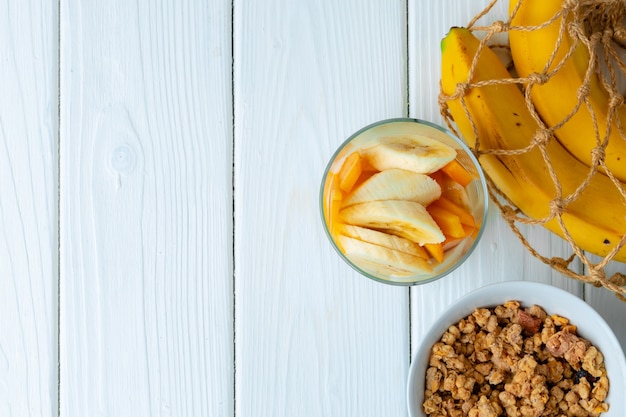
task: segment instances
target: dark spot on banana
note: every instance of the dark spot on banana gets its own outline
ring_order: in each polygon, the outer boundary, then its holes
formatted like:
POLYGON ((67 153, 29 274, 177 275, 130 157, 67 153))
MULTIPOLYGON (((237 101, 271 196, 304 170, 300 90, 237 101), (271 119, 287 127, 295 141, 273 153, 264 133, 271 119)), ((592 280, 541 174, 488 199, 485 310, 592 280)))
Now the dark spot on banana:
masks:
POLYGON ((608 239, 606 239, 602 242, 607 245, 610 244, 610 240, 608 239))

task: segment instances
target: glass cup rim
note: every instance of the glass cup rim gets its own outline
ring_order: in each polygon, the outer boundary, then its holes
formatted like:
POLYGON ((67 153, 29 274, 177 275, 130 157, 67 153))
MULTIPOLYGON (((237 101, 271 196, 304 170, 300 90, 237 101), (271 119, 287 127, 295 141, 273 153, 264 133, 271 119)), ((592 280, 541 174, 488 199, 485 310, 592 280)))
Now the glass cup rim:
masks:
POLYGON ((326 166, 322 178, 319 197, 319 210, 324 231, 333 248, 339 255, 341 259, 360 274, 372 280, 386 284, 405 287, 425 284, 445 277, 461 266, 474 251, 483 234, 488 213, 489 197, 486 178, 481 166, 474 153, 464 141, 447 128, 429 121, 417 118, 400 117, 384 119, 371 123, 357 130, 341 143, 333 153, 326 166), (440 273, 424 279, 401 281, 394 281, 376 276, 361 268, 349 259, 339 248, 331 234, 324 213, 324 191, 328 175, 335 160, 341 151, 354 139, 365 132, 378 126, 394 123, 414 123, 432 128, 442 132, 462 148, 471 160, 477 172, 482 191, 483 207, 480 225, 476 236, 467 251, 449 268, 440 273))

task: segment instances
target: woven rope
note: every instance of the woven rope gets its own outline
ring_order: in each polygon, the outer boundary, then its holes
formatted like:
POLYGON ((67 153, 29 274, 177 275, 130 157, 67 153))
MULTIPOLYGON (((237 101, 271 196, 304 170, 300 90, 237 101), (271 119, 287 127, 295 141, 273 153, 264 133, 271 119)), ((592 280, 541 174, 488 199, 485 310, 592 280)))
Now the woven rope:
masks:
MULTIPOLYGON (((565 0, 561 9, 552 19, 534 27, 513 27, 517 30, 538 30, 561 18, 561 30, 555 51, 549 61, 554 63, 557 48, 566 35, 574 39, 576 44, 581 43, 589 50, 590 64, 584 82, 578 90, 578 104, 566 118, 557 125, 548 126, 542 121, 531 100, 530 92, 533 86, 545 83, 561 68, 567 57, 552 67, 551 71, 532 75, 525 78, 513 78, 459 84, 453 96, 440 95, 441 112, 449 128, 457 133, 447 107, 447 101, 458 99, 466 110, 467 118, 474 123, 464 103, 464 97, 470 89, 488 85, 517 83, 524 86, 526 105, 540 128, 527 147, 513 150, 481 150, 478 136, 473 150, 476 156, 487 153, 512 155, 525 153, 535 149, 539 149, 556 187, 556 196, 550 205, 550 214, 544 219, 531 219, 525 216, 497 187, 491 180, 487 179, 490 197, 513 232, 533 256, 566 276, 613 291, 621 300, 626 302, 626 275, 617 272, 608 278, 605 271, 606 266, 626 243, 626 234, 610 253, 599 262, 593 263, 580 247, 574 242, 563 223, 561 216, 564 207, 581 195, 594 175, 607 175, 616 187, 616 204, 626 204, 626 187, 616 179, 604 163, 604 157, 608 136, 595 135, 597 146, 592 152, 592 163, 587 177, 573 193, 565 196, 546 151, 546 145, 554 138, 553 133, 566 122, 584 105, 590 110, 598 133, 596 118, 589 99, 590 79, 600 73, 601 82, 609 93, 609 119, 614 120, 622 139, 626 140, 626 126, 621 126, 616 113, 625 100, 618 87, 618 78, 626 76, 626 64, 619 54, 626 46, 626 0, 565 0), (573 252, 567 259, 542 255, 530 244, 517 225, 541 225, 553 219, 558 221, 573 252), (578 273, 571 265, 576 258, 583 263, 585 273, 578 273), (602 74, 600 68, 609 70, 602 74)), ((468 80, 472 80, 480 48, 504 48, 508 46, 495 43, 495 36, 511 30, 511 17, 506 21, 495 21, 486 26, 478 26, 477 22, 486 17, 499 0, 493 1, 470 21, 468 27, 471 31, 484 33, 478 52, 468 75, 468 80)), ((510 15, 515 14, 522 0, 510 15)), ((575 44, 568 53, 573 52, 575 44)))

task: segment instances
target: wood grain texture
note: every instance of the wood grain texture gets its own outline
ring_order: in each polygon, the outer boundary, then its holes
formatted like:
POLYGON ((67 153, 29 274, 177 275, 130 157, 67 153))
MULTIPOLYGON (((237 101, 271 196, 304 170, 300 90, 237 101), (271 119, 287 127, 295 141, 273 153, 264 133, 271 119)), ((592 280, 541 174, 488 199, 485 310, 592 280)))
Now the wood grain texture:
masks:
POLYGON ((226 1, 90 2, 63 0, 61 4, 61 65, 60 260, 61 282, 60 362, 60 416, 224 416, 233 414, 233 379, 232 152, 231 3, 226 1))
MULTIPOLYGON (((481 241, 471 256, 461 267, 440 281, 411 289, 411 329, 412 351, 416 349, 420 339, 443 311, 457 299, 471 290, 492 283, 507 280, 529 280, 550 283, 582 297, 583 293, 582 284, 559 274, 530 254, 502 219, 495 205, 491 204, 487 221, 481 241)), ((440 2, 429 3, 427 7, 409 4, 409 99, 411 116, 432 121, 444 125, 437 102, 440 76, 439 67, 441 61, 440 42, 451 26, 465 26, 490 3, 489 1, 471 2, 456 0, 447 0, 440 2)), ((523 227, 522 232, 536 249, 544 255, 565 257, 571 253, 566 242, 541 228, 523 227)), ((499 1, 489 14, 479 24, 487 24, 493 20, 506 19, 507 1, 499 1)))
POLYGON ((398 416, 406 414, 405 384, 408 365, 408 289, 376 283, 360 276, 341 261, 323 232, 319 208, 319 189, 326 164, 337 147, 353 132, 377 120, 406 115, 406 24, 405 1, 344 1, 298 2, 279 0, 271 2, 235 1, 235 163, 236 413, 237 417, 324 416, 398 416))
MULTIPOLYGON (((596 287, 590 284, 584 285, 584 298, 603 318, 611 328, 620 342, 622 348, 626 353, 626 320, 624 320, 624 316, 626 309, 626 302, 619 299, 611 292, 603 288, 596 287)), ((609 277, 616 272, 626 275, 626 264, 617 262, 611 262, 606 267, 605 272, 609 277)), ((591 256, 591 261, 596 263, 602 260, 596 256, 591 256)))
MULTIPOLYGON (((445 308, 472 289, 494 282, 519 278, 552 283, 584 298, 604 317, 626 349, 625 305, 609 292, 565 278, 528 254, 492 206, 480 246, 462 267, 443 280, 409 289, 376 283, 357 274, 338 257, 324 233, 319 208, 319 186, 328 160, 345 138, 367 124, 386 118, 409 116, 442 123, 437 104, 440 54, 439 42, 450 26, 466 24, 489 0, 412 2, 397 0, 296 2, 287 0, 184 0, 85 2, 78 1, 0 0, 0 213, 0 417, 208 416, 213 417, 406 416, 406 378, 412 352, 422 336, 445 308)), ((524 230, 541 253, 570 254, 564 241, 539 228, 524 230)), ((507 1, 501 0, 490 16, 504 16, 507 1)), ((626 272, 624 265, 615 263, 607 270, 626 272)))
POLYGON ((58 51, 57 44, 58 10, 54 2, 32 0, 16 2, 1 0, 0 8, 0 54, 2 61, 0 70, 0 186, 0 416, 37 416, 48 417, 57 415, 57 309, 58 259, 57 211, 58 51))

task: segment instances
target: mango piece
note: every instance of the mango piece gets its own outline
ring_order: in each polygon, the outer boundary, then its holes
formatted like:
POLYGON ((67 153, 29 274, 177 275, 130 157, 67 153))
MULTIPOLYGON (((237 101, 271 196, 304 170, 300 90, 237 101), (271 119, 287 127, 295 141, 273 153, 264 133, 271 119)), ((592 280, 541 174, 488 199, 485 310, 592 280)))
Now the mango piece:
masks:
POLYGON ((334 235, 336 224, 339 219, 339 212, 341 208, 343 198, 343 194, 339 187, 337 174, 330 172, 327 177, 325 187, 324 212, 325 219, 330 233, 334 235))
POLYGON ((464 228, 466 232, 466 236, 470 236, 474 239, 476 239, 478 237, 479 227, 473 226, 475 227, 467 226, 469 225, 464 225, 464 228))
POLYGON ((443 244, 441 243, 435 243, 433 244, 425 244, 424 247, 429 254, 436 260, 440 263, 442 263, 444 258, 444 253, 443 244))
POLYGON ((446 235, 455 238, 460 238, 465 236, 465 231, 461 222, 459 216, 448 210, 431 204, 427 208, 428 212, 438 225, 445 236, 446 235))
POLYGON ((465 208, 460 206, 447 198, 443 196, 436 200, 431 204, 441 208, 442 208, 451 212, 459 216, 461 223, 468 226, 475 227, 476 223, 474 218, 472 214, 465 208))
POLYGON ((362 169, 361 157, 358 152, 354 152, 348 156, 343 163, 341 168, 338 174, 339 180, 339 188, 346 193, 350 192, 361 175, 362 169))
POLYGON ((463 224, 463 227, 465 231, 465 237, 457 237, 445 236, 445 239, 443 243, 443 248, 444 252, 449 250, 455 247, 463 241, 470 236, 475 239, 477 237, 478 227, 473 227, 463 224))
POLYGON ((455 159, 450 162, 440 169, 446 174, 446 175, 462 186, 465 187, 474 179, 473 175, 455 159))

